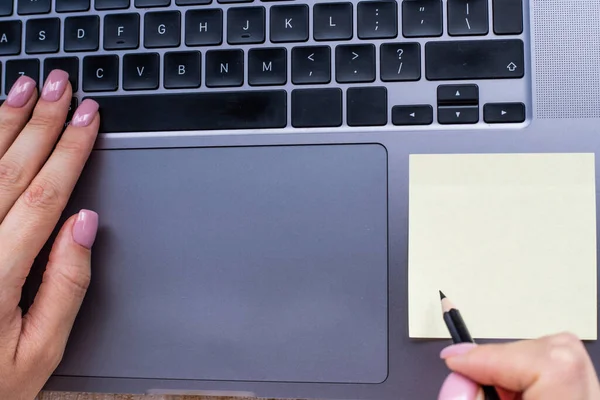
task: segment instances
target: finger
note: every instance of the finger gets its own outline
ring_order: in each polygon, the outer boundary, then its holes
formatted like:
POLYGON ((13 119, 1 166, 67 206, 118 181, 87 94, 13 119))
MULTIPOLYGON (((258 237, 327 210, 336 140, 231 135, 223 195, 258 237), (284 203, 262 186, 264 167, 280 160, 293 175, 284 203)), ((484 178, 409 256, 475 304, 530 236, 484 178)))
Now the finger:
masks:
POLYGON ((38 172, 51 152, 59 136, 63 129, 71 99, 71 90, 67 72, 56 70, 51 72, 47 79, 38 102, 29 121, 0 160, 0 171, 4 171, 0 176, 0 221, 4 218, 16 200, 23 192, 38 172))
MULTIPOLYGON (((0 108, 0 158, 2 157, 26 124, 30 117, 37 98, 34 94, 36 93, 36 82, 28 76, 21 76, 14 84, 11 89, 4 104, 0 108)), ((4 173, 0 170, 0 176, 4 173)))
MULTIPOLYGON (((447 357, 446 362, 450 369, 482 384, 497 386, 515 392, 536 393, 546 399, 562 398, 579 399, 592 393, 597 395, 597 380, 590 360, 580 341, 572 335, 562 334, 535 340, 510 343, 478 346, 463 354, 447 357)), ((543 398, 532 395, 531 398, 543 398)))
POLYGON ((62 356, 70 332, 90 282, 91 272, 90 264, 91 248, 95 239, 98 226, 98 216, 94 211, 83 210, 77 215, 73 216, 66 221, 58 235, 52 249, 42 282, 35 299, 27 314, 23 318, 21 338, 18 345, 16 357, 30 357, 36 354, 43 354, 46 359, 33 361, 49 363, 52 370, 56 367, 62 356))
MULTIPOLYGON (((445 359, 467 353, 477 346, 475 343, 461 343, 459 344, 452 345, 443 349, 439 356, 443 359, 445 359)), ((495 387, 494 389, 499 395, 501 400, 516 400, 520 399, 520 395, 514 392, 508 391, 501 388, 495 387)), ((451 383, 453 378, 448 377, 447 380, 450 379, 451 383)), ((463 387, 462 392, 467 391, 463 387)), ((472 383, 473 381, 466 379, 472 383)))
POLYGON ((478 384, 459 374, 450 373, 443 384, 438 397, 438 400, 484 400, 484 396, 482 391, 478 384))
POLYGON ((98 131, 100 119, 98 113, 98 104, 92 100, 85 100, 78 108, 71 123, 57 144, 55 150, 42 169, 22 195, 18 199, 0 226, 0 272, 2 288, 0 298, 4 293, 7 298, 0 299, 0 316, 2 313, 2 307, 17 307, 19 300, 22 286, 33 262, 53 230, 60 217, 93 147, 98 131))

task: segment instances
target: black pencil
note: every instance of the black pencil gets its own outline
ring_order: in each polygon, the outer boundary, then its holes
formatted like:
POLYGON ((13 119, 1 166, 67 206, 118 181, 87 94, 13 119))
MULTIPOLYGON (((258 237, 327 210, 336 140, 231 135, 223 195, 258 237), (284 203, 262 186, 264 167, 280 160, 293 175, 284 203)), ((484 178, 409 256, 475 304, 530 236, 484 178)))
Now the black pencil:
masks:
MULTIPOLYGON (((441 303, 442 302, 443 318, 452 338, 454 344, 461 343, 475 343, 458 309, 453 304, 444 294, 442 291, 439 291, 441 303)), ((481 386, 486 400, 500 400, 499 394, 493 386, 481 386)))

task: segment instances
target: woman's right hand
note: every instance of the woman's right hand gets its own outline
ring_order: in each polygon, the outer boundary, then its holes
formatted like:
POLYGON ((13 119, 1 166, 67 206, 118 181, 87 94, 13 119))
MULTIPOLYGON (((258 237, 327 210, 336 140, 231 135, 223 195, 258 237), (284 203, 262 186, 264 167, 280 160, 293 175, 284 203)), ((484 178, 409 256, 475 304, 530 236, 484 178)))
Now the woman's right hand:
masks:
POLYGON ((444 349, 441 354, 447 365, 453 372, 445 381, 440 392, 439 400, 478 400, 481 395, 477 384, 495 386, 498 390, 502 400, 600 400, 600 387, 594 366, 581 341, 574 335, 566 333, 536 339, 503 344, 480 345, 468 344, 453 345, 444 349))

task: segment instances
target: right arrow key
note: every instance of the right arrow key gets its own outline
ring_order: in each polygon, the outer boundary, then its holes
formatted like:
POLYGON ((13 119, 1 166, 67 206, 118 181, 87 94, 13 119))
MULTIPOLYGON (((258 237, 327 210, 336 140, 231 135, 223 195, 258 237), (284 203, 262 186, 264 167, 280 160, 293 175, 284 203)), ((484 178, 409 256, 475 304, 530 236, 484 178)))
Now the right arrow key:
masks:
POLYGON ((524 104, 515 102, 516 103, 489 103, 484 105, 484 121, 491 124, 502 123, 521 123, 525 121, 526 117, 526 109, 524 104))

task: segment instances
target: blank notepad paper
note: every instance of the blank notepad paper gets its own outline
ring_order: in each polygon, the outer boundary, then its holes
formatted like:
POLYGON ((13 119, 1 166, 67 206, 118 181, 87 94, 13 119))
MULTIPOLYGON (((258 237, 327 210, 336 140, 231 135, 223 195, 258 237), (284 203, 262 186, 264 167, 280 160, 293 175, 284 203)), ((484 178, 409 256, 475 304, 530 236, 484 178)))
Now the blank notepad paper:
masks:
POLYGON ((409 229, 409 335, 413 338, 449 338, 443 321, 438 290, 442 290, 458 307, 474 338, 527 339, 568 330, 585 340, 595 340, 597 336, 596 233, 595 168, 593 154, 479 154, 475 155, 410 155, 409 229))

